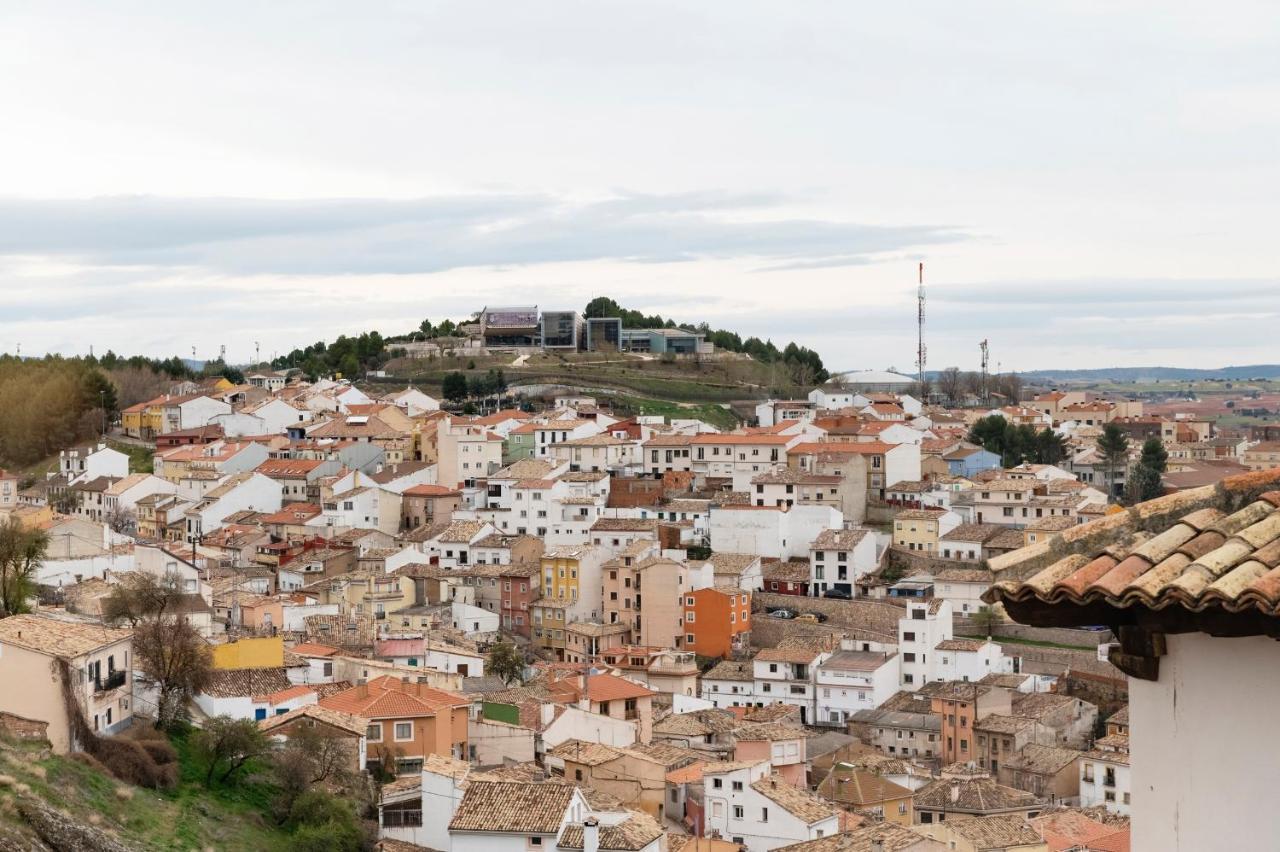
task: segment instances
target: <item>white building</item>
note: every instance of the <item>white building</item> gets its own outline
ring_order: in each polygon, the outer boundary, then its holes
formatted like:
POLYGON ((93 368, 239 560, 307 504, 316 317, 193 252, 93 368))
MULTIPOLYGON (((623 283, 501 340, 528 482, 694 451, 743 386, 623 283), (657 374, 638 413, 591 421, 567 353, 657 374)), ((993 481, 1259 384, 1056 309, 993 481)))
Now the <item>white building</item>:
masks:
POLYGON ((953 638, 952 611, 949 603, 942 599, 907 603, 906 615, 899 620, 898 636, 901 661, 901 688, 913 692, 926 683, 944 678, 936 676, 934 654, 938 644, 953 638))
POLYGON ((844 520, 840 510, 826 505, 812 504, 787 507, 767 506, 712 506, 709 520, 711 547, 715 552, 751 553, 783 560, 802 559, 808 557, 810 544, 825 530, 842 528, 844 520))
POLYGON ((765 759, 755 762, 709 763, 703 769, 704 821, 703 836, 718 832, 720 837, 743 846, 750 852, 765 852, 780 847, 833 835, 839 832, 838 812, 828 801, 794 786, 772 773, 771 761, 765 759))
POLYGON ((205 494, 202 499, 186 512, 186 533, 188 542, 193 542, 219 528, 226 517, 238 511, 276 512, 282 505, 282 489, 278 482, 264 475, 253 472, 241 472, 228 477, 222 484, 205 494))
POLYGON ((1132 781, 1129 762, 1129 736, 1122 734, 1112 734, 1095 741, 1094 748, 1079 760, 1081 807, 1103 806, 1110 812, 1127 816, 1132 815, 1132 781))
POLYGON ((815 668, 832 656, 832 652, 801 648, 771 648, 760 650, 752 661, 753 689, 758 705, 779 702, 798 707, 802 724, 810 724, 816 719, 816 709, 815 668))
POLYGON ((129 458, 126 454, 110 448, 104 442, 62 450, 59 454, 59 471, 67 480, 69 485, 90 481, 100 477, 123 478, 129 474, 128 462, 129 458))
POLYGON ((819 724, 844 727, 850 716, 859 711, 878 707, 899 690, 899 654, 891 652, 839 651, 816 666, 817 709, 815 721, 819 724))
POLYGON ((808 554, 810 565, 810 595, 823 596, 827 591, 835 590, 853 596, 853 584, 862 576, 878 567, 876 539, 870 530, 859 529, 851 530, 835 527, 822 530, 811 542, 808 554))

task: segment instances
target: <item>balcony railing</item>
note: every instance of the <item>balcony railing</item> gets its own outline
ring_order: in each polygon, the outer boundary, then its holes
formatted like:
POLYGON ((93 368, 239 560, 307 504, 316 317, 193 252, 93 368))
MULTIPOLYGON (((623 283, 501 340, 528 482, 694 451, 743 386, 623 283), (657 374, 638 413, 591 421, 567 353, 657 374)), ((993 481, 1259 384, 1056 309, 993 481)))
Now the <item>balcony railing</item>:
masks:
POLYGON ((397 810, 384 810, 382 814, 382 826, 386 828, 411 827, 422 827, 422 810, 397 810))
POLYGON ((126 672, 123 670, 117 670, 109 673, 105 678, 99 677, 95 679, 95 692, 98 693, 109 691, 124 686, 126 679, 126 672))

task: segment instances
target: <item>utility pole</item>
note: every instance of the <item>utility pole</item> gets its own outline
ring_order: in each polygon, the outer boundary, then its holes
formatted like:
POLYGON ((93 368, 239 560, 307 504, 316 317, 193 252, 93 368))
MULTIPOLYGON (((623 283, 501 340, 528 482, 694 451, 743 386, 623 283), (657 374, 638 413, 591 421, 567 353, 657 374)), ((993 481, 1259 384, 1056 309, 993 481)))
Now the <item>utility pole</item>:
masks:
POLYGON ((922 398, 921 402, 927 402, 925 389, 926 347, 924 338, 925 316, 925 290, 923 280, 923 262, 918 263, 918 349, 917 354, 918 384, 922 398))

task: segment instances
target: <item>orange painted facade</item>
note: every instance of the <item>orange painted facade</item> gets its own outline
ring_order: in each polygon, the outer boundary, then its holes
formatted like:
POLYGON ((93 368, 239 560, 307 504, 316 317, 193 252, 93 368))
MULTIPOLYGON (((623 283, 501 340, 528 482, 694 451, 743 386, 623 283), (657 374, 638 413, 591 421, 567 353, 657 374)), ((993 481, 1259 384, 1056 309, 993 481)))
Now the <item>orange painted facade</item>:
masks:
POLYGON ((710 657, 728 657, 732 650, 747 643, 751 627, 751 593, 738 589, 724 589, 711 587, 685 593, 683 597, 683 641, 679 647, 683 650, 710 657))

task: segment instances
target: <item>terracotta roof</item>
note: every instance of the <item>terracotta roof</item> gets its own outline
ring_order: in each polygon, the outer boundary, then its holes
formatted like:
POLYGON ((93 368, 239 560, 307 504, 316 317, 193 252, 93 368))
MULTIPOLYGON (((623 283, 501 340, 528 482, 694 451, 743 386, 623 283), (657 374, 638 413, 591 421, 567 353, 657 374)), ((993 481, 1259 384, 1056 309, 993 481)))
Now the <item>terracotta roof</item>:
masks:
POLYGON ((929 844, 927 838, 903 826, 892 823, 880 823, 816 839, 774 848, 774 852, 878 852, 898 852, 929 844))
POLYGON ((895 520, 934 520, 946 514, 948 510, 942 509, 908 509, 899 512, 894 516, 895 520))
POLYGON ((311 656, 326 657, 335 655, 339 653, 339 649, 330 646, 317 643, 307 642, 302 642, 294 646, 290 649, 293 653, 304 657, 311 656))
POLYGON ((471 780, 457 806, 449 826, 449 831, 510 833, 552 835, 557 834, 577 788, 566 784, 471 780))
POLYGON ((948 820, 947 824, 951 832, 965 839, 977 850, 1000 849, 1021 846, 1037 846, 1041 840, 1040 835, 1021 815, 1009 814, 983 817, 965 820, 948 820))
POLYGON ((258 703, 264 703, 275 705, 309 694, 313 694, 317 691, 313 685, 298 684, 270 694, 261 696, 253 696, 253 702, 258 703))
POLYGON ((575 739, 570 739, 556 746, 547 752, 548 756, 587 766, 595 766, 615 760, 622 756, 622 751, 603 744, 575 739))
POLYGON ((861 529, 850 530, 846 529, 827 529, 820 533, 810 546, 810 550, 851 550, 866 537, 869 531, 861 529))
POLYGON ((64 620, 50 616, 34 614, 19 614, 0 620, 0 643, 23 648, 63 659, 71 659, 131 637, 132 630, 110 628, 94 623, 64 620))
POLYGON ((798 444, 788 449, 788 455, 882 455, 894 449, 898 446, 876 441, 866 441, 864 442, 814 442, 798 444))
POLYGON ((941 537, 943 541, 985 542, 1007 529, 999 525, 972 523, 966 523, 959 525, 941 537))
POLYGON ((322 706, 350 713, 368 719, 434 716, 441 709, 471 705, 471 700, 464 696, 436 689, 417 683, 407 683, 391 676, 383 676, 319 700, 322 706))
POLYGON ((268 695, 286 690, 293 686, 288 677, 284 666, 276 667, 233 669, 214 669, 202 693, 214 697, 224 698, 268 695))
POLYGON ((421 497, 430 497, 459 496, 461 492, 444 486, 429 484, 417 484, 406 489, 402 492, 402 496, 421 497))
POLYGON ((816 649, 804 648, 778 648, 763 649, 757 653, 755 660, 766 662, 785 662, 799 664, 810 664, 822 653, 816 649))
POLYGON ((702 675, 702 680, 722 680, 749 681, 753 680, 752 663, 726 660, 722 660, 702 675))
POLYGON ((846 769, 837 766, 821 783, 818 788, 818 793, 828 799, 837 802, 863 808, 891 800, 912 797, 912 791, 877 774, 861 769, 846 769))
POLYGON ((934 574, 934 583, 975 583, 989 586, 993 581, 993 574, 988 570, 977 568, 947 568, 934 574))
POLYGON ((587 696, 591 701, 600 702, 645 697, 657 694, 652 690, 635 682, 610 674, 587 675, 587 696))
POLYGON ((773 562, 762 565, 762 579, 792 583, 808 582, 811 576, 809 563, 805 561, 789 561, 785 562, 773 562))
POLYGON ((758 780, 751 784, 752 789, 769 799, 808 825, 835 816, 838 812, 829 802, 807 791, 793 786, 775 774, 758 780))
POLYGON ((988 776, 976 774, 965 778, 939 778, 916 791, 915 807, 927 809, 964 812, 974 814, 992 813, 1033 807, 1041 801, 1031 793, 999 784, 988 776))
MULTIPOLYGON (((598 849, 602 852, 634 852, 642 849, 662 837, 664 829, 647 813, 632 811, 630 817, 618 825, 600 825, 598 835, 598 849)), ((556 844, 558 849, 583 849, 583 825, 576 823, 565 826, 556 844)))
POLYGON ((1016 551, 991 563, 1002 579, 983 597, 1010 605, 1034 600, 1060 608, 1098 605, 1114 608, 1174 609, 1195 612, 1249 613, 1275 618, 1280 610, 1280 491, 1259 489, 1280 484, 1280 469, 1224 479, 1224 493, 1208 488, 1174 494, 1143 503, 1131 510, 1072 528, 1058 537, 1070 552, 1053 561, 1049 543, 1016 551))
POLYGON ((355 735, 364 735, 368 727, 367 721, 359 717, 313 704, 309 704, 279 715, 270 716, 259 721, 258 728, 268 733, 297 719, 311 719, 355 735))
POLYGON ((1010 758, 1006 758, 1006 763, 1023 771, 1039 774, 1053 775, 1074 764, 1083 756, 1083 752, 1072 749, 1029 743, 1019 752, 1010 758))
POLYGON ((941 641, 935 645, 935 650, 942 651, 974 652, 978 651, 986 644, 985 640, 967 639, 951 639, 941 641))

